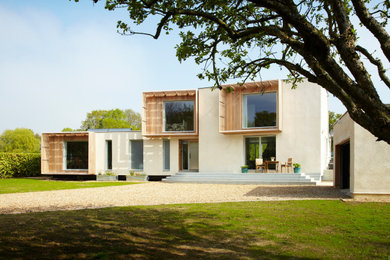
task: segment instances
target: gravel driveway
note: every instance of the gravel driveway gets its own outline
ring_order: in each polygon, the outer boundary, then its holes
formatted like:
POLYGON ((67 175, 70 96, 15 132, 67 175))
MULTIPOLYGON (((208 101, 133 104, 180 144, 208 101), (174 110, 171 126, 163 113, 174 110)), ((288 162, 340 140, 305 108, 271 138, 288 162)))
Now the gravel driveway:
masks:
POLYGON ((151 205, 189 203, 230 202, 239 201, 260 201, 283 200, 320 199, 334 199, 345 198, 345 196, 337 190, 330 187, 308 186, 270 186, 248 185, 206 184, 184 184, 153 182, 133 185, 64 190, 22 193, 4 194, 0 194, 0 214, 20 213, 29 212, 78 209, 120 206, 151 205))

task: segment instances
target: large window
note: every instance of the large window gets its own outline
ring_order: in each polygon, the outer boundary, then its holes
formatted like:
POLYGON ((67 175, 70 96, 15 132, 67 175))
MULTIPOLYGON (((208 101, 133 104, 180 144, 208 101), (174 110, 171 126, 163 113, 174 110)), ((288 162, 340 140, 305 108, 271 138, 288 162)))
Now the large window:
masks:
POLYGON ((88 168, 88 142, 86 141, 73 142, 69 141, 71 142, 65 142, 65 156, 66 160, 65 165, 65 169, 83 170, 87 170, 88 168))
POLYGON ((164 120, 164 131, 194 131, 194 101, 174 101, 170 102, 166 101, 168 102, 164 102, 164 109, 165 115, 164 120))
POLYGON ((272 93, 256 94, 244 95, 243 102, 243 128, 262 127, 272 127, 276 126, 277 118, 277 92, 270 92, 272 93))
POLYGON ((170 169, 170 140, 163 140, 163 170, 165 171, 169 171, 170 169))
POLYGON ((130 141, 131 151, 131 168, 137 170, 143 170, 143 141, 141 140, 132 140, 130 141))

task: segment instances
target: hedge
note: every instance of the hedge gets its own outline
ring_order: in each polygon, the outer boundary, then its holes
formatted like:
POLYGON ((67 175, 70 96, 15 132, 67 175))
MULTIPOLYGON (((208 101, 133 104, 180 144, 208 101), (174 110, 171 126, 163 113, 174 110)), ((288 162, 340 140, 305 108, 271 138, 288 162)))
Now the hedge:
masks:
POLYGON ((41 174, 41 157, 40 153, 0 153, 0 178, 23 177, 28 177, 37 176, 41 174))

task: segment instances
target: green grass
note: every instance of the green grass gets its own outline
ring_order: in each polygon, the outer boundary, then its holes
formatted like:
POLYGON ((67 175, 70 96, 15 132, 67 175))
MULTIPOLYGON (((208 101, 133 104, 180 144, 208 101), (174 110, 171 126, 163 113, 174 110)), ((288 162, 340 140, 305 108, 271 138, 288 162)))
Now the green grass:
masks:
POLYGON ((220 259, 286 259, 290 258, 313 259, 390 259, 390 204, 382 203, 349 203, 337 201, 298 201, 197 204, 110 208, 92 210, 64 211, 10 215, 0 215, 0 258, 65 259, 79 258, 98 259, 220 259))
POLYGON ((40 191, 58 190, 69 189, 90 188, 97 187, 114 186, 135 184, 128 182, 99 182, 65 181, 42 180, 32 179, 15 178, 11 179, 0 179, 0 194, 9 193, 31 192, 40 191))

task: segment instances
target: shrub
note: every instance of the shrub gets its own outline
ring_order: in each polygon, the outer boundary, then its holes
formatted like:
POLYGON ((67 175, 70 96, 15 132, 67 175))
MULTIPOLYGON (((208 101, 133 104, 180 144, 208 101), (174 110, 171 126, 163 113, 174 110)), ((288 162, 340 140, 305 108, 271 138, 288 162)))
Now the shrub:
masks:
POLYGON ((37 176, 41 174, 41 157, 40 153, 0 153, 0 178, 23 177, 30 177, 37 176))

